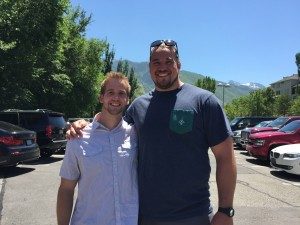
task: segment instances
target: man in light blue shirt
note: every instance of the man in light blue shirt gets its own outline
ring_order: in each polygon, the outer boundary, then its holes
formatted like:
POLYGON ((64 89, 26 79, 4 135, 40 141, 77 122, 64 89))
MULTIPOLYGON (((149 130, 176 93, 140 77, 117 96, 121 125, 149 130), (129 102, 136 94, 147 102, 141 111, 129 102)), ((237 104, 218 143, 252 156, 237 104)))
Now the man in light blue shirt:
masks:
POLYGON ((83 131, 82 138, 69 140, 67 145, 65 157, 60 171, 61 181, 58 193, 57 206, 57 213, 58 225, 99 225, 136 225, 138 218, 138 205, 137 170, 137 161, 136 157, 137 149, 137 140, 134 128, 122 119, 122 114, 129 101, 130 86, 126 77, 119 73, 115 72, 110 72, 104 81, 101 86, 101 91, 99 100, 103 104, 102 111, 97 118, 97 120, 87 126, 83 131), (76 203, 72 214, 74 192, 75 188, 78 183, 78 193, 76 203))

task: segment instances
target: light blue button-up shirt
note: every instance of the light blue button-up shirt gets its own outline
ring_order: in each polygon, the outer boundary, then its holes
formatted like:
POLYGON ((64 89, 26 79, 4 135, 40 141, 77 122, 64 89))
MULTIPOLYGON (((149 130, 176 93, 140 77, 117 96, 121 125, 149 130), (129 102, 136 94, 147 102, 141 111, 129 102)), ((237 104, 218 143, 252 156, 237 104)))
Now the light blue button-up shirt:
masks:
POLYGON ((71 220, 71 225, 137 225, 138 213, 138 198, 137 175, 137 138, 133 127, 122 120, 117 127, 110 131, 99 123, 95 121, 87 126, 83 131, 83 137, 78 139, 73 139, 68 141, 65 155, 60 172, 60 176, 65 179, 78 181, 78 194, 71 220))

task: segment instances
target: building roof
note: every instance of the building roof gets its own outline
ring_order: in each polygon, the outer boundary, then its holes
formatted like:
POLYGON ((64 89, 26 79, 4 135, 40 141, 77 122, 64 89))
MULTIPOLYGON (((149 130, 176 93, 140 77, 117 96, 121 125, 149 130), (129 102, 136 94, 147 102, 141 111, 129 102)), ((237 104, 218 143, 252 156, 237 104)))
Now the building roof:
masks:
POLYGON ((281 80, 274 82, 269 85, 272 85, 278 83, 279 83, 290 80, 299 80, 299 78, 298 74, 294 74, 290 76, 286 76, 281 79, 281 80))

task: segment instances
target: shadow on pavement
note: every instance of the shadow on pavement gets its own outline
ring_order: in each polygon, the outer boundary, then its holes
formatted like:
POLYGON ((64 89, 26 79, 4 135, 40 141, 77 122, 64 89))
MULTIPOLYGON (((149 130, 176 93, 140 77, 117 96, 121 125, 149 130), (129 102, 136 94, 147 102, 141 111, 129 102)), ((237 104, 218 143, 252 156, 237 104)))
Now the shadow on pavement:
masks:
POLYGON ((35 170, 35 168, 22 167, 18 167, 19 166, 15 167, 10 167, 0 168, 0 177, 3 178, 9 178, 25 174, 31 172, 35 170))
POLYGON ((37 160, 30 162, 22 163, 25 165, 32 165, 47 164, 53 163, 63 160, 63 158, 61 157, 57 157, 54 155, 53 155, 49 157, 42 157, 37 160))
POLYGON ((291 174, 284 171, 277 170, 274 170, 270 171, 271 174, 276 177, 282 179, 287 180, 293 182, 300 182, 300 175, 291 174))
POLYGON ((246 159, 247 162, 257 165, 262 166, 271 167, 268 161, 258 159, 254 158, 250 158, 246 159))

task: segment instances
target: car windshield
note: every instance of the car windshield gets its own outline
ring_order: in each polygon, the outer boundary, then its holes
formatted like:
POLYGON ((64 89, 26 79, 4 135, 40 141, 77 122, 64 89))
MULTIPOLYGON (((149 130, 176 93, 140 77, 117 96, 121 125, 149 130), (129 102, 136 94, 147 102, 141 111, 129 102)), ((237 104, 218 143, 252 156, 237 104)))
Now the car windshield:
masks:
POLYGON ((49 123, 55 127, 64 128, 66 124, 66 122, 63 116, 61 115, 50 114, 49 117, 49 123))
POLYGON ((281 129, 277 130, 285 133, 292 133, 296 131, 296 130, 300 128, 300 120, 297 120, 293 121, 284 126, 281 129))
POLYGON ((271 121, 272 120, 268 121, 263 121, 256 125, 255 127, 266 127, 271 121))
POLYGON ((230 126, 231 126, 235 125, 239 120, 240 122, 240 118, 238 117, 234 119, 230 122, 230 126))
POLYGON ((280 127, 289 119, 286 117, 280 117, 276 119, 270 123, 267 127, 280 127))

